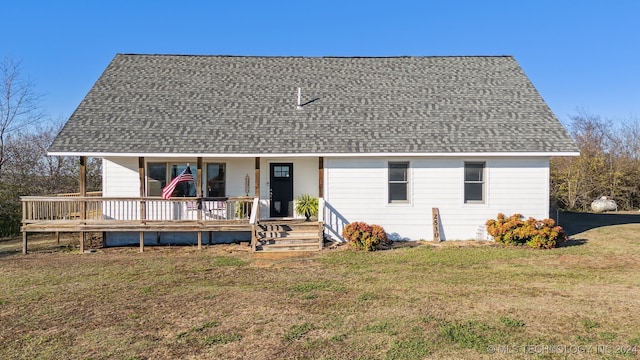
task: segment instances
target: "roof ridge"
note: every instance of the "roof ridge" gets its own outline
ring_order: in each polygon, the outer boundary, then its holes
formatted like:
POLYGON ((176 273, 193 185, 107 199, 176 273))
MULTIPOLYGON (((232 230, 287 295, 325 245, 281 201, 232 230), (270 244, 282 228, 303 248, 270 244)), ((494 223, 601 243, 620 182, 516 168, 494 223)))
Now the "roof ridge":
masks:
POLYGON ((379 59, 410 58, 494 58, 507 57, 512 58, 515 56, 506 54, 502 55, 392 55, 370 56, 363 56, 355 55, 351 56, 331 55, 312 56, 296 55, 241 55, 219 54, 187 54, 155 53, 116 53, 116 55, 133 56, 184 57, 213 57, 244 58, 297 58, 320 59, 326 58, 333 59, 379 59))

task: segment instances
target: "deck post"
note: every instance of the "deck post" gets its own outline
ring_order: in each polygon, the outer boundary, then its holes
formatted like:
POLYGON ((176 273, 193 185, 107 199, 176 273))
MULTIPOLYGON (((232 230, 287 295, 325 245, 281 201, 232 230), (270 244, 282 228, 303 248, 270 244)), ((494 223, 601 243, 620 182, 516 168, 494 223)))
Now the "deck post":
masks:
POLYGON ((197 161, 196 182, 196 196, 200 198, 203 196, 202 175, 203 169, 202 171, 203 163, 203 158, 198 156, 197 161))
POLYGON ((22 236, 23 234, 22 249, 22 253, 26 255, 28 253, 27 246, 27 232, 25 231, 23 231, 22 236))
MULTIPOLYGON (((254 178, 255 185, 254 196, 260 199, 260 157, 255 157, 255 180, 254 178)), ((256 221, 260 221, 260 205, 258 205, 256 213, 256 221)))
MULTIPOLYGON (((139 215, 141 224, 145 225, 146 221, 146 201, 144 200, 146 184, 145 161, 144 157, 138 157, 139 173, 139 181, 140 185, 139 189, 140 199, 140 207, 139 209, 140 213, 139 215)), ((144 252, 144 233, 142 230, 139 235, 140 237, 140 252, 144 252)))
POLYGON ((144 163, 145 162, 144 157, 138 157, 139 173, 139 184, 140 182, 139 192, 141 200, 140 201, 140 219, 143 225, 146 219, 146 202, 144 201, 145 193, 146 177, 144 163))
POLYGON ((255 180, 254 178, 255 184, 254 183, 255 191, 254 189, 255 194, 255 197, 260 197, 260 157, 255 157, 255 180))
POLYGON ((318 182, 319 186, 318 191, 318 197, 320 198, 324 197, 323 191, 324 173, 324 159, 323 157, 319 157, 318 166, 318 182))
POLYGON ((27 233, 25 229, 27 216, 27 203, 23 199, 22 204, 22 222, 23 228, 22 232, 23 236, 23 245, 22 252, 23 254, 27 254, 27 233))
MULTIPOLYGON (((84 220, 86 220, 86 198, 87 194, 86 183, 87 156, 80 156, 79 163, 79 170, 80 174, 79 183, 79 194, 83 199, 80 203, 80 215, 81 222, 84 226, 84 220)), ((85 232, 80 230, 79 237, 79 249, 80 253, 84 253, 85 237, 85 232)))
MULTIPOLYGON (((202 217, 202 213, 203 209, 202 198, 203 194, 202 187, 202 176, 203 158, 198 156, 197 160, 196 183, 196 195, 200 202, 197 207, 198 211, 197 212, 197 219, 200 224, 202 217)), ((202 231, 198 231, 197 235, 198 243, 198 250, 202 250, 202 231)))
POLYGON ((257 235, 256 231, 257 231, 255 224, 252 224, 251 227, 251 249, 254 253, 256 251, 257 241, 257 235))
MULTIPOLYGON (((146 180, 145 167, 144 165, 145 161, 144 157, 138 157, 139 174, 139 178, 140 210, 140 218, 141 224, 146 224, 146 202, 144 201, 146 180)), ((144 231, 140 231, 139 234, 140 247, 139 250, 140 253, 144 252, 144 231)))

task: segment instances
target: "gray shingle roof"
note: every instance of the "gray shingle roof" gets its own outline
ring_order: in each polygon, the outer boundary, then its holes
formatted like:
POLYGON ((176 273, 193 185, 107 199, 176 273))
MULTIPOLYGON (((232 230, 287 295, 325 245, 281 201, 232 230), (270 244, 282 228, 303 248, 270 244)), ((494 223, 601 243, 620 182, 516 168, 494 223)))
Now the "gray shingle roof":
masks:
POLYGON ((133 55, 117 54, 72 115, 49 149, 49 153, 194 154, 275 154, 396 153, 577 152, 575 144, 528 79, 514 58, 506 56, 494 57, 259 57, 158 55, 133 55), (297 110, 297 87, 302 88, 302 110, 297 110))

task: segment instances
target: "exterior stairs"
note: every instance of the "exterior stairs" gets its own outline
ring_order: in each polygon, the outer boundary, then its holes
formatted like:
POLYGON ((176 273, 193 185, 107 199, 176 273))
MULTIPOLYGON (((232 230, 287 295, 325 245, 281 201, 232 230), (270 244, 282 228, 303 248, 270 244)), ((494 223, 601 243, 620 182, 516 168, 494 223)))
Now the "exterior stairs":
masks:
POLYGON ((252 250, 258 252, 269 252, 308 251, 318 251, 322 249, 323 239, 323 223, 316 221, 284 220, 262 221, 254 227, 254 234, 252 242, 252 250))

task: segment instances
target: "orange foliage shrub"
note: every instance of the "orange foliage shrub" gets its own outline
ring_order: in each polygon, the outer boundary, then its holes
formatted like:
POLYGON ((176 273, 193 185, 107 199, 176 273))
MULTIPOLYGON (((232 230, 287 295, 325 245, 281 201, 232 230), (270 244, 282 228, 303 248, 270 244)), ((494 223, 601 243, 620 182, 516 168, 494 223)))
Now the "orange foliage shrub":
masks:
POLYGON ((388 245, 391 241, 388 239, 384 230, 380 225, 370 225, 363 222, 352 222, 344 227, 342 235, 351 245, 359 249, 370 251, 376 250, 383 245, 388 245))
POLYGON ((525 220, 521 214, 515 214, 508 217, 501 213, 498 213, 497 220, 491 219, 486 222, 487 232, 493 237, 496 242, 509 245, 515 245, 526 244, 533 248, 540 248, 549 249, 557 246, 557 244, 566 240, 566 236, 561 226, 555 226, 555 221, 552 219, 537 220, 531 217, 525 220))

